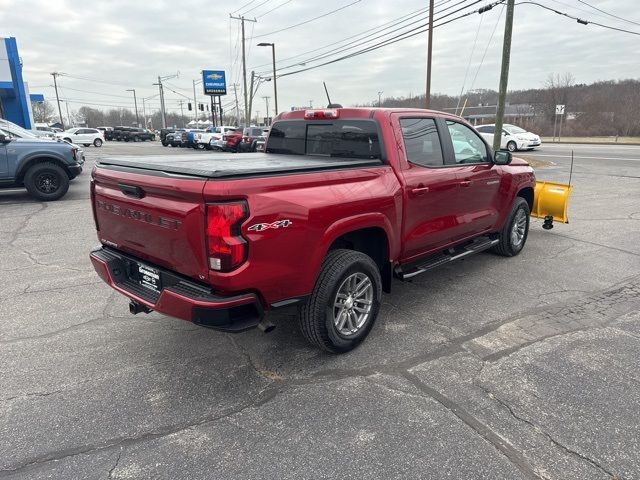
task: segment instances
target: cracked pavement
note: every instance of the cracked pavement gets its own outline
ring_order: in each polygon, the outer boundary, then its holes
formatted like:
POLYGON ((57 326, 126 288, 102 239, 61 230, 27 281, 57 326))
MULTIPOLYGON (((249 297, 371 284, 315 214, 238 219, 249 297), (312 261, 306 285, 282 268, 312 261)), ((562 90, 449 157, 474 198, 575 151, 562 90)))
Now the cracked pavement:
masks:
MULTIPOLYGON (((0 478, 21 479, 395 478, 510 479, 640 479, 640 376, 637 366, 640 355, 640 148, 624 147, 624 161, 576 163, 569 225, 558 225, 548 233, 534 220, 524 253, 510 260, 485 253, 416 278, 412 283, 394 282, 392 294, 384 296, 380 317, 368 340, 352 353, 335 357, 306 346, 297 328, 294 310, 271 315, 277 330, 266 335, 256 330, 235 336, 208 330, 157 314, 130 316, 125 299, 98 280, 87 257, 96 240, 88 197, 89 172, 96 155, 175 153, 157 144, 107 144, 101 149, 87 148, 87 168, 62 201, 41 205, 20 191, 0 191, 0 478)), ((566 181, 569 165, 561 146, 543 146, 544 153, 560 152, 555 166, 536 172, 540 179, 566 181)))

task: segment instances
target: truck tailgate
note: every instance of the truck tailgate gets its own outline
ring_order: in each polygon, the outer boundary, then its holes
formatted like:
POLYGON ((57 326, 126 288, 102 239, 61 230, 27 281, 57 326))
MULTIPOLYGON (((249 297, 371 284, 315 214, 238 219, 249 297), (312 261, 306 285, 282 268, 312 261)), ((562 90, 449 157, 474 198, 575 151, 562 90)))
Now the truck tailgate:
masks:
POLYGON ((201 178, 181 178, 133 173, 98 168, 93 172, 92 197, 99 238, 103 244, 109 245, 139 258, 201 281, 208 275, 204 229, 204 202, 202 193, 206 180, 201 178))

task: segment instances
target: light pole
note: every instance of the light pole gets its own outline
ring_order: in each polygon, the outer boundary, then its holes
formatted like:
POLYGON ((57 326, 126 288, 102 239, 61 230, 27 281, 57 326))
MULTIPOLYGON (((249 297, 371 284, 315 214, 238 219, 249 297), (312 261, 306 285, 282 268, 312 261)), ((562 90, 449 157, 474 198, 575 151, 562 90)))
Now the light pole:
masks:
POLYGON ((164 93, 162 81, 167 80, 174 78, 179 78, 179 71, 174 75, 168 75, 163 77, 158 75, 158 83, 154 83, 153 85, 157 85, 159 87, 159 91, 161 111, 162 128, 166 128, 166 113, 165 108, 164 93))
POLYGON ((384 92, 383 91, 379 91, 378 94, 378 106, 380 109, 381 105, 381 97, 384 92))
POLYGON ((274 97, 274 117, 278 115, 278 105, 277 94, 276 71, 275 48, 275 44, 273 43, 262 42, 256 46, 270 46, 272 50, 273 73, 274 97))
POLYGON ((138 127, 140 127, 139 116, 137 106, 136 90, 134 89, 128 89, 125 91, 132 92, 133 92, 134 102, 135 113, 136 119, 136 123, 138 127))

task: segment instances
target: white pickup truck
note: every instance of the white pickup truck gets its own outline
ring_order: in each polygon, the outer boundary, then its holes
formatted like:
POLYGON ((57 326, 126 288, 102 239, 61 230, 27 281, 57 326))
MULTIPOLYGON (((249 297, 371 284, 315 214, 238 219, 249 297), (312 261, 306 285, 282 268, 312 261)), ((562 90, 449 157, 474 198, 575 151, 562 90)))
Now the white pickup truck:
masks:
POLYGON ((220 126, 216 127, 210 127, 204 132, 195 134, 194 138, 195 142, 195 148, 202 150, 207 149, 211 150, 217 148, 214 142, 220 142, 225 134, 231 131, 235 131, 238 127, 230 126, 220 126))

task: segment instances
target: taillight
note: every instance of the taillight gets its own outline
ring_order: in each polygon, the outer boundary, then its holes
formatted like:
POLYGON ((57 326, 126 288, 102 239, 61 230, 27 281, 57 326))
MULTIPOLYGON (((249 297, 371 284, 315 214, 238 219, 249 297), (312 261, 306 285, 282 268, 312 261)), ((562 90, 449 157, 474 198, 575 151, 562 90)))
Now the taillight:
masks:
POLYGON ((240 231, 241 224, 248 216, 248 210, 246 202, 232 203, 207 204, 206 232, 209 264, 210 270, 222 271, 226 272, 238 267, 247 259, 248 246, 240 231))

